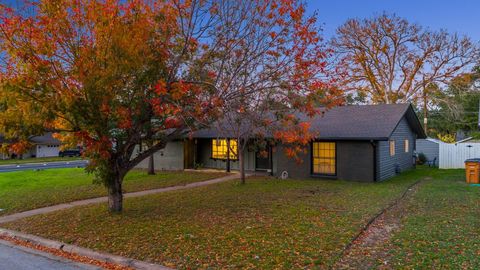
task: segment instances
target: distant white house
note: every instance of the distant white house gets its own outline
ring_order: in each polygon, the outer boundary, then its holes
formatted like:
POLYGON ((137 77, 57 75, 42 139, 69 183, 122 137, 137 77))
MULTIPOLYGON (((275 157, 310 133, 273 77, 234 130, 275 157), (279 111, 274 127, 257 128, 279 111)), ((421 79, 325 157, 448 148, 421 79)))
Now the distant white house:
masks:
POLYGON ((61 142, 53 137, 51 133, 45 133, 44 135, 31 137, 29 140, 33 145, 29 152, 29 157, 54 157, 59 156, 61 142))
MULTIPOLYGON (((22 155, 23 158, 48 157, 54 157, 59 156, 61 142, 53 137, 52 133, 46 133, 40 136, 32 136, 29 140, 32 146, 27 152, 22 155)), ((12 156, 4 153, 0 153, 0 159, 7 159, 12 158, 12 156)), ((4 143, 9 143, 1 135, 0 137, 0 141, 4 143)))

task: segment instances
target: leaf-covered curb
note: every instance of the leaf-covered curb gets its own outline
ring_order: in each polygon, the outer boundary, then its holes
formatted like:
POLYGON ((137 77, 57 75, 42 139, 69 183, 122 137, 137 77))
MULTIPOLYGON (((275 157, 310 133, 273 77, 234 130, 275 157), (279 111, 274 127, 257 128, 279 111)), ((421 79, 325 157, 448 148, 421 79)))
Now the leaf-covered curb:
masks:
POLYGON ((172 269, 163 266, 140 261, 110 254, 97 252, 92 250, 51 240, 36 236, 0 228, 0 239, 11 242, 17 245, 26 247, 49 253, 61 257, 74 261, 102 267, 103 268, 111 270, 128 270, 132 269, 149 270, 168 270, 172 269))

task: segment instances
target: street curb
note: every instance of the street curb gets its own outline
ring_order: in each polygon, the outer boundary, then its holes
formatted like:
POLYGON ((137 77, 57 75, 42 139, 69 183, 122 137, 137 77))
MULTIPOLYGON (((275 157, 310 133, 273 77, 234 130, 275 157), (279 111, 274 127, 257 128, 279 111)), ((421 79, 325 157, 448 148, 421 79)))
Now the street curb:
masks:
POLYGON ((4 246, 30 254, 31 254, 42 257, 46 259, 79 267, 83 269, 94 270, 100 270, 104 269, 98 266, 88 264, 80 262, 73 261, 65 258, 56 256, 50 253, 31 248, 22 246, 21 245, 17 245, 7 240, 4 240, 0 239, 0 245, 4 246))
POLYGON ((0 228, 0 235, 6 236, 11 238, 20 240, 44 247, 55 249, 83 256, 103 262, 112 263, 141 270, 172 270, 174 269, 163 266, 151 263, 136 260, 120 256, 99 252, 84 248, 36 236, 6 229, 0 228))

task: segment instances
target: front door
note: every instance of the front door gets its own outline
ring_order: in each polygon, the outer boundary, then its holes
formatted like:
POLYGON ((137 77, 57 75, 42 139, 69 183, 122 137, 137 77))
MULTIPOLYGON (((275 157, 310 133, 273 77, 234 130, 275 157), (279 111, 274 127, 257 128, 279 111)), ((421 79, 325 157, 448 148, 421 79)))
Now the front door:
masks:
POLYGON ((269 148, 268 147, 266 151, 258 152, 256 152, 255 165, 255 169, 258 170, 264 171, 272 169, 271 168, 271 152, 269 148))

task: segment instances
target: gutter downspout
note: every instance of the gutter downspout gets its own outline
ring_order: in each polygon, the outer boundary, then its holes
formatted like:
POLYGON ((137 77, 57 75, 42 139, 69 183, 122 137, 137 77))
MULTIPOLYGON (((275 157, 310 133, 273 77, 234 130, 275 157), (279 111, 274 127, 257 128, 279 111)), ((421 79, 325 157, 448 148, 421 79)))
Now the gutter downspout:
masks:
POLYGON ((376 148, 377 150, 377 143, 373 140, 369 142, 371 143, 373 150, 373 181, 376 182, 377 182, 377 153, 376 148))

